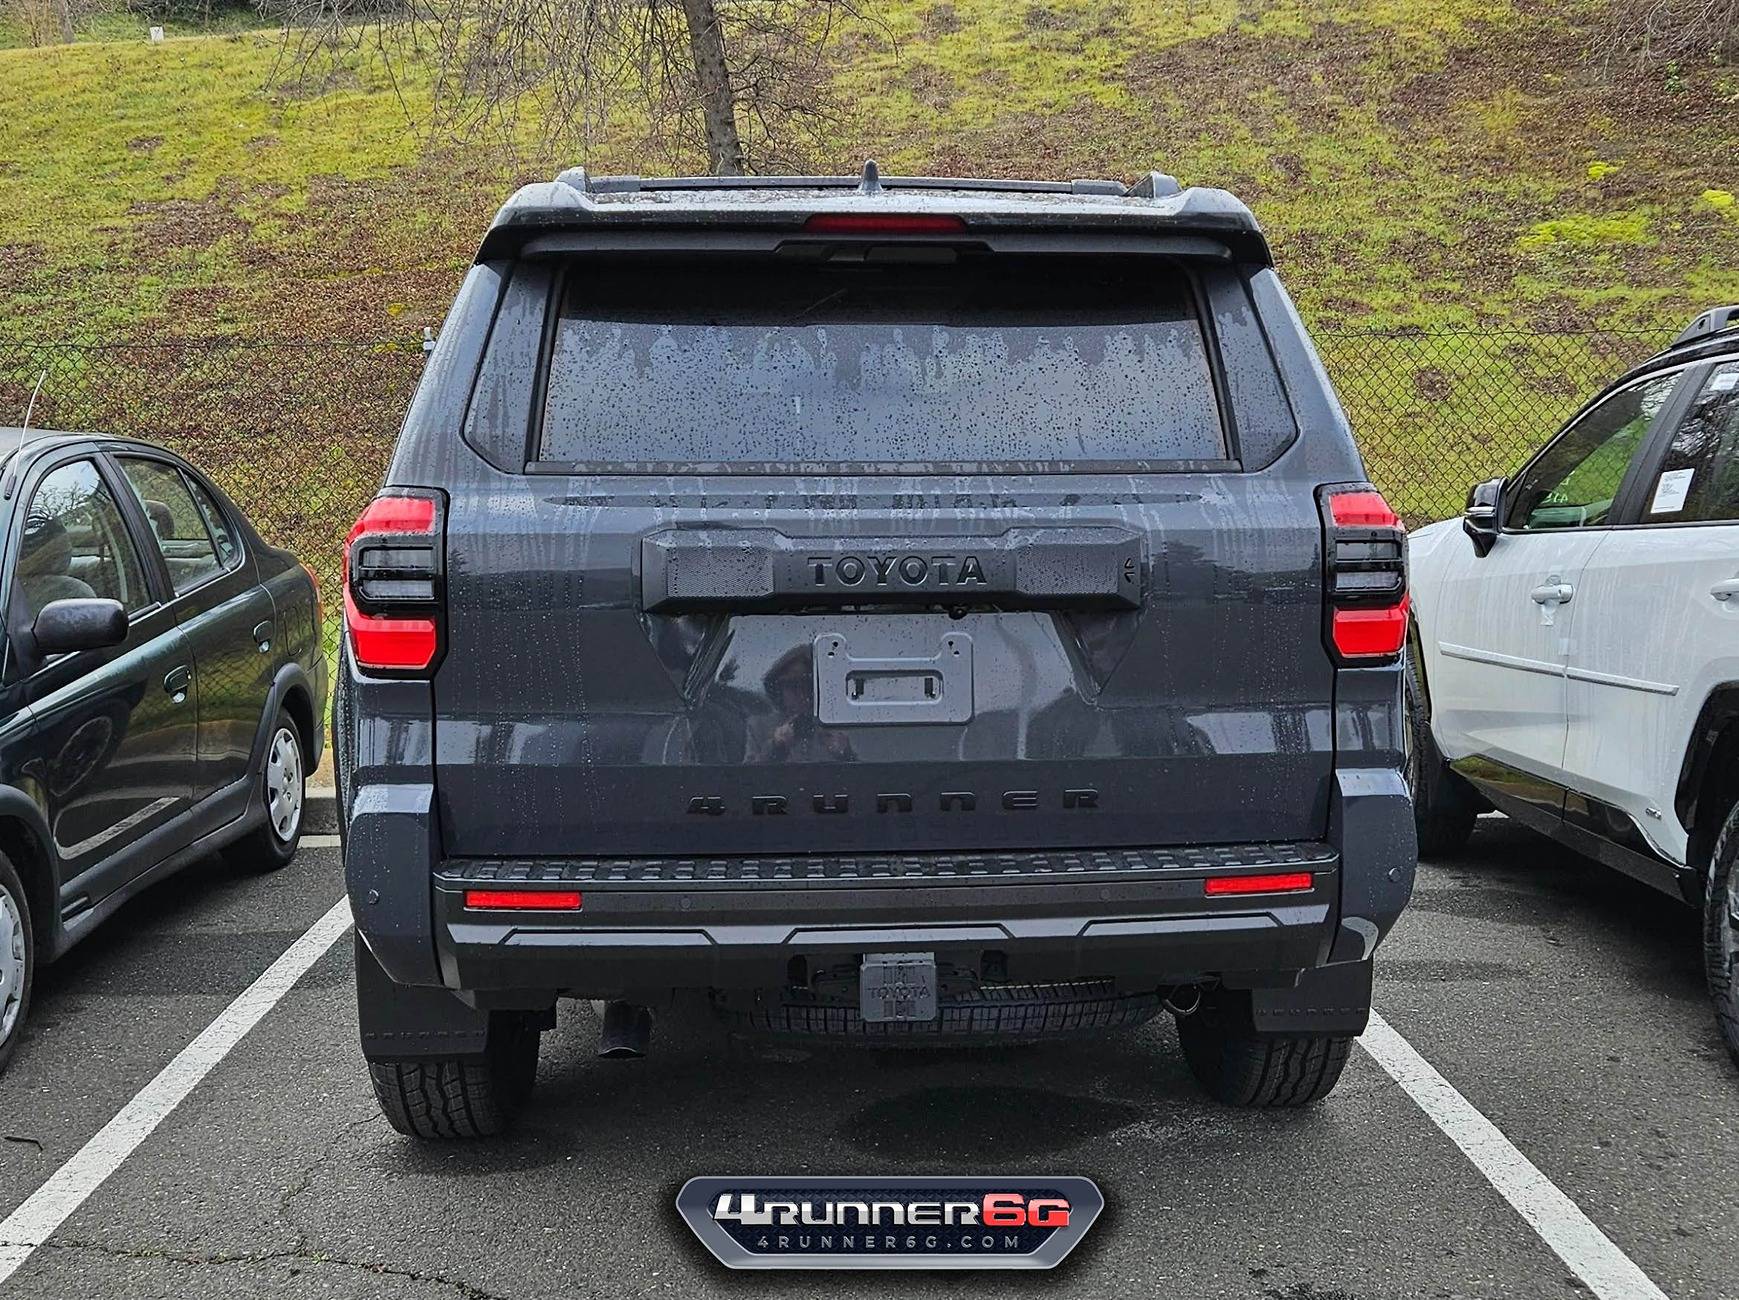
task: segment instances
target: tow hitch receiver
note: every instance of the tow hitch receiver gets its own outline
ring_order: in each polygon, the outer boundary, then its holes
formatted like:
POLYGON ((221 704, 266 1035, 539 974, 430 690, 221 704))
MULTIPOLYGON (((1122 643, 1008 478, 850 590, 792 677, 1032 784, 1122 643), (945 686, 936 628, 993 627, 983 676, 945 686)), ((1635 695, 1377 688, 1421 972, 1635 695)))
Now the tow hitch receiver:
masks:
POLYGON ((864 954, 860 975, 860 1013, 864 1022, 933 1021, 938 1015, 938 980, 934 954, 930 952, 883 952, 864 954))

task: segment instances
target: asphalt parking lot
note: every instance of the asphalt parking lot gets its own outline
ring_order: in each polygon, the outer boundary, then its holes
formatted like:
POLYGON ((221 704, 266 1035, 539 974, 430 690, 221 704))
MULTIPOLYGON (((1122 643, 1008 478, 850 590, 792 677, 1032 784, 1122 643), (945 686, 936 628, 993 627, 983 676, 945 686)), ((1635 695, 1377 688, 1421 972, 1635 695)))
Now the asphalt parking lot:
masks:
MULTIPOLYGON (((1290 1300, 1587 1294, 1587 1287, 1401 1087, 1362 1051, 1327 1104, 1304 1114, 1244 1114, 1216 1108, 1193 1091, 1168 1022, 1085 1045, 872 1055, 737 1045, 700 1022, 661 1023, 644 1062, 597 1061, 592 1008, 567 1004, 545 1044, 537 1099, 511 1138, 487 1144, 424 1147, 394 1134, 377 1113, 357 1051, 348 936, 338 940, 0 1288, 13 1297, 514 1297, 755 1291, 800 1295, 1026 1291, 1290 1300), (728 1274, 701 1250, 671 1208, 679 1184, 699 1173, 994 1173, 1087 1173, 1106 1193, 1109 1208, 1078 1251, 1054 1274, 728 1274)), ((1378 965, 1378 1012, 1668 1296, 1739 1296, 1739 1078, 1711 1027, 1692 913, 1491 817, 1464 859, 1423 866, 1414 902, 1378 965)), ((39 980, 32 1032, 0 1086, 0 1220, 13 1213, 331 907, 342 891, 338 851, 322 840, 279 875, 249 877, 206 863, 145 896, 39 980)))

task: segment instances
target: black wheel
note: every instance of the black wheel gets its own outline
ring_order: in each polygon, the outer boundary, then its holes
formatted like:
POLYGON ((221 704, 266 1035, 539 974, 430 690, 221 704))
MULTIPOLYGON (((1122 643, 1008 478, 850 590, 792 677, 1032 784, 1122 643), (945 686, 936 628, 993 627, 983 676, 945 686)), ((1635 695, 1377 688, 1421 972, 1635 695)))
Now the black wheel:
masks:
POLYGON ((535 1079, 541 1033, 520 1013, 496 1012, 491 1015, 485 1051, 480 1057, 401 1061, 369 1061, 370 1078, 380 1107, 393 1128, 404 1135, 425 1139, 460 1139, 493 1136, 507 1129, 530 1095, 535 1079))
POLYGON ((1210 1097, 1231 1107, 1282 1110, 1310 1105, 1328 1095, 1340 1077, 1353 1041, 1350 1036, 1287 1036, 1259 1035, 1248 1029, 1248 1014, 1239 1014, 1238 995, 1226 992, 1205 996, 1197 1011, 1177 1018, 1178 1037, 1192 1074, 1210 1097))
POLYGON ((1428 705, 1411 648, 1404 662, 1404 708, 1405 776, 1413 800, 1419 853, 1421 857, 1442 857, 1456 854, 1466 846, 1476 821, 1477 808, 1472 790, 1449 767, 1437 747, 1431 733, 1428 705))
POLYGON ((277 871, 294 859, 301 836, 306 802, 305 750, 299 726, 287 710, 280 710, 269 739, 260 779, 259 797, 264 805, 264 821, 227 851, 231 861, 240 868, 257 871, 277 871))
POLYGON ((22 1036, 28 1013, 34 973, 36 952, 30 912, 24 887, 10 861, 0 854, 0 1071, 4 1070, 22 1036))
POLYGON ((1739 804, 1729 812, 1713 848, 1711 872, 1704 900, 1704 931, 1705 971, 1720 1033, 1735 1062, 1739 1064, 1739 872, 1734 869, 1739 855, 1739 804))

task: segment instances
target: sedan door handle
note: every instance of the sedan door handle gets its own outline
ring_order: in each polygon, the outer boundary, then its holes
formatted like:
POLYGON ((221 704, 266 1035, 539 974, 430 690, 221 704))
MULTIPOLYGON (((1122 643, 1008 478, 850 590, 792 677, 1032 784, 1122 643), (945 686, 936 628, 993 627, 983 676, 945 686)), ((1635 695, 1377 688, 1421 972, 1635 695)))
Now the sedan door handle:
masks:
POLYGON ((1530 593, 1531 599, 1536 603, 1543 605, 1550 603, 1568 603, 1572 598, 1574 590, 1573 585, 1566 583, 1550 583, 1534 588, 1530 593))
POLYGON ((1716 583, 1710 590, 1710 594, 1718 601, 1726 601, 1739 593, 1739 578, 1735 578, 1716 583))
POLYGON ((192 669, 186 665, 173 668, 164 678, 163 685, 166 692, 170 694, 175 703, 185 702, 192 678, 192 669))
POLYGON ((269 652, 275 624, 270 620, 265 620, 256 625, 253 630, 253 637, 259 651, 263 654, 269 652))

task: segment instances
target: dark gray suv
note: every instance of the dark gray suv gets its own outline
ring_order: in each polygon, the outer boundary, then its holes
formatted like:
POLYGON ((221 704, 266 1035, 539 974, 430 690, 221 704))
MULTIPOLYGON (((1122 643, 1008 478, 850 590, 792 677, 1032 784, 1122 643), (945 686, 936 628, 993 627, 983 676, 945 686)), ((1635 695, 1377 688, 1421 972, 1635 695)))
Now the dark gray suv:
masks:
POLYGON ((655 1007, 700 1000, 738 1030, 874 1044, 974 1041, 1112 1030, 1172 1011, 1190 1067, 1211 1093, 1232 1105, 1297 1106, 1327 1093, 1369 1014, 1372 953, 1411 893, 1416 844, 1401 754, 1399 654, 1407 618, 1401 527, 1366 478, 1343 415, 1247 207, 1154 173, 1134 185, 879 177, 872 163, 861 177, 655 180, 568 173, 513 195, 492 225, 439 338, 385 481, 347 543, 346 630, 334 720, 364 1049, 383 1110, 400 1131, 435 1138, 495 1132, 524 1101, 558 997, 604 999, 603 1052, 643 1052, 655 1007))

